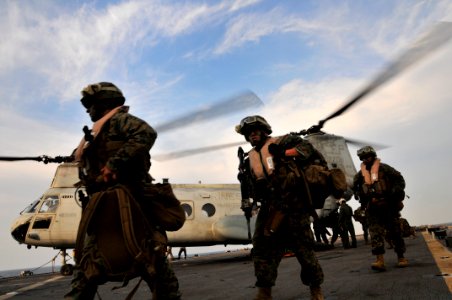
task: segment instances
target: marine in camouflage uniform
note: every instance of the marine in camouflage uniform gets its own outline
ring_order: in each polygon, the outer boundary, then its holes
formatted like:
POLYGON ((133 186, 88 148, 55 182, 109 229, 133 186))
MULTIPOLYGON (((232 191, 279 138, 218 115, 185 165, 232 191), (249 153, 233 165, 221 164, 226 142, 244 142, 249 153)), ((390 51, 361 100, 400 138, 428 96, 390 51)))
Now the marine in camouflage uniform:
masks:
POLYGON ((295 135, 290 135, 274 138, 269 136, 272 132, 269 124, 260 116, 252 116, 243 119, 236 128, 237 132, 245 136, 254 148, 249 153, 249 159, 253 182, 254 198, 262 203, 257 217, 253 239, 252 257, 257 280, 255 285, 259 288, 255 299, 271 299, 271 289, 275 284, 277 276, 277 270, 286 249, 293 251, 302 268, 300 275, 302 283, 310 287, 312 299, 324 299, 320 287, 324 278, 322 269, 314 252, 314 239, 310 224, 310 215, 314 210, 310 201, 306 183, 303 178, 300 165, 306 165, 317 157, 317 152, 309 142, 295 135))
POLYGON ((339 214, 339 223, 341 228, 342 234, 343 240, 342 238, 343 247, 346 249, 351 248, 349 247, 356 248, 357 244, 356 237, 353 222, 352 223, 353 212, 352 208, 347 204, 345 199, 342 199, 338 202, 340 203, 339 214), (350 244, 350 240, 351 238, 351 246, 350 244), (350 238, 349 237, 350 234, 350 238))
MULTIPOLYGON (((74 160, 79 162, 81 183, 85 186, 89 197, 98 192, 103 191, 117 184, 121 184, 126 187, 139 202, 143 195, 144 184, 152 181, 149 174, 150 164, 150 157, 149 152, 156 139, 157 135, 153 128, 144 121, 128 113, 128 107, 123 106, 125 99, 121 91, 113 83, 101 82, 86 87, 82 92, 83 97, 81 101, 94 123, 91 131, 85 128, 85 135, 74 154, 74 160)), ((180 299, 180 295, 178 281, 163 252, 161 256, 157 256, 155 264, 156 272, 154 299, 180 299)), ((86 271, 76 264, 71 290, 64 299, 93 299, 97 290, 97 282, 93 282, 87 279, 86 271)), ((89 253, 96 264, 101 270, 104 263, 96 251, 96 236, 87 234, 81 256, 89 253)))
POLYGON ((394 245, 394 249, 398 258, 398 267, 404 267, 408 266, 408 262, 404 256, 406 250, 400 225, 400 212, 403 208, 403 202, 405 195, 405 181, 401 173, 390 166, 381 162, 373 148, 368 145, 358 150, 357 154, 362 162, 361 169, 354 177, 354 186, 355 198, 359 200, 362 208, 366 208, 366 213, 371 239, 372 254, 377 256, 377 261, 371 264, 371 268, 378 271, 382 271, 386 270, 384 259, 385 249, 384 244, 386 232, 394 245))

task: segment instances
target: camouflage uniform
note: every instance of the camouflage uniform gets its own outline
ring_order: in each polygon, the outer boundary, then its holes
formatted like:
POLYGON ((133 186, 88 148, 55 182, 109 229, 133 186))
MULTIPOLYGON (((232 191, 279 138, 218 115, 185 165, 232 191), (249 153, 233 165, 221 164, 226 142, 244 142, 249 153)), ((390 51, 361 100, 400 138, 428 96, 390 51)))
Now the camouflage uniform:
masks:
MULTIPOLYGON (((84 150, 80 163, 80 178, 89 196, 97 192, 102 191, 115 184, 120 183, 127 187, 138 201, 143 197, 143 188, 145 183, 152 181, 149 174, 150 164, 150 157, 149 152, 157 137, 157 133, 144 121, 128 113, 128 107, 123 106, 103 125, 101 130, 84 150), (107 183, 103 181, 101 170, 105 165, 117 174, 117 180, 113 183, 107 183)), ((180 295, 178 281, 164 254, 157 258, 155 267, 157 271, 155 286, 155 293, 156 299, 180 299, 180 295)), ((76 266, 72 283, 72 291, 64 297, 72 299, 94 299, 98 284, 103 282, 88 282, 83 270, 76 266)), ((91 251, 94 262, 102 269, 103 261, 96 253, 96 237, 92 235, 87 235, 81 257, 91 251)))
MULTIPOLYGON (((302 283, 309 286, 320 286, 324 277, 322 269, 314 252, 314 239, 310 224, 310 214, 312 210, 312 205, 306 201, 306 190, 300 191, 300 187, 291 182, 294 175, 290 173, 292 160, 287 161, 275 159, 275 170, 268 180, 266 196, 263 197, 262 204, 257 217, 253 239, 253 245, 252 256, 257 280, 256 287, 274 287, 277 276, 277 270, 286 249, 293 251, 302 268, 300 276, 302 283), (275 209, 282 212, 284 216, 280 225, 276 231, 270 235, 265 233, 269 222, 275 209)), ((279 145, 284 149, 295 147, 300 154, 297 159, 300 164, 306 164, 315 158, 315 150, 309 142, 298 137, 289 135, 279 139, 279 145)))
POLYGON ((403 205, 405 182, 403 177, 397 170, 386 164, 380 163, 378 174, 378 185, 368 189, 364 186, 364 181, 361 170, 354 176, 354 190, 358 195, 360 200, 361 206, 366 208, 367 221, 371 238, 372 254, 377 255, 381 255, 385 253, 384 241, 386 232, 394 244, 394 249, 400 259, 406 250, 400 226, 400 211, 403 205))
POLYGON ((357 247, 357 243, 356 238, 354 227, 352 220, 353 212, 352 208, 346 203, 344 203, 340 205, 339 212, 339 223, 342 233, 342 240, 343 246, 344 248, 348 248, 352 247, 355 248, 357 247), (350 243, 349 238, 349 234, 350 232, 351 244, 350 246, 350 243))

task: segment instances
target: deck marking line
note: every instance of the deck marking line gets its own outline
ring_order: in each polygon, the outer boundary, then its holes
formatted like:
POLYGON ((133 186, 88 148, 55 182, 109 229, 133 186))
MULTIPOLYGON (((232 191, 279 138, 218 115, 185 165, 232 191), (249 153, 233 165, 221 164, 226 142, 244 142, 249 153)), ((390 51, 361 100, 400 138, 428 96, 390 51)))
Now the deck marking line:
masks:
MULTIPOLYGON (((437 265, 442 274, 452 274, 452 260, 450 257, 450 251, 439 242, 436 238, 432 236, 426 231, 422 233, 423 237, 437 265)), ((452 276, 442 276, 451 293, 452 293, 452 276)))
POLYGON ((52 282, 65 277, 61 275, 60 275, 41 282, 36 283, 19 289, 15 291, 7 293, 7 294, 0 296, 0 300, 8 299, 13 297, 23 292, 39 287, 46 284, 47 283, 52 282))

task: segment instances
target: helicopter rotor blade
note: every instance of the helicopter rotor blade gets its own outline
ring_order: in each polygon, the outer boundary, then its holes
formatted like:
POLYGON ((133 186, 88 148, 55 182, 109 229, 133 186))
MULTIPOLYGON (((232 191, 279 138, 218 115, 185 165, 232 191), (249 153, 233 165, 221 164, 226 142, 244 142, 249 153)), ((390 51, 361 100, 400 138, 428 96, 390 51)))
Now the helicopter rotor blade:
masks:
POLYGON ((352 106, 388 81, 401 73, 411 66, 427 56, 450 40, 452 37, 452 22, 440 22, 430 31, 417 41, 394 61, 390 64, 380 73, 366 86, 343 106, 323 120, 319 121, 318 125, 312 126, 306 133, 312 133, 320 131, 326 122, 340 115, 346 111, 352 106))
MULTIPOLYGON (((154 127, 158 133, 172 130, 177 128, 211 119, 239 111, 244 109, 262 106, 263 102, 256 94, 251 91, 244 91, 224 100, 199 110, 187 114, 158 126, 154 127)), ((51 157, 44 155, 40 156, 34 157, 16 157, 0 156, 0 161, 13 161, 32 160, 45 163, 54 162, 59 163, 68 161, 69 157, 61 156, 51 157)), ((207 150, 199 149, 200 153, 223 148, 223 145, 216 146, 211 150, 207 150)), ((184 151, 180 151, 182 156, 193 155, 191 154, 183 154, 184 151)), ((229 145, 224 147, 231 147, 235 145, 239 145, 239 143, 229 145)), ((161 155, 161 157, 168 157, 172 154, 167 154, 165 155, 161 155)), ((196 154, 196 148, 190 151, 196 154)), ((180 155, 176 152, 175 156, 180 155)))
POLYGON ((376 150, 382 150, 390 147, 391 146, 380 144, 378 144, 373 142, 369 142, 361 140, 346 138, 344 138, 347 143, 353 145, 357 147, 371 146, 376 150))
POLYGON ((249 142, 243 141, 241 142, 236 142, 217 145, 198 148, 190 149, 183 150, 169 153, 163 154, 152 155, 152 158, 157 161, 166 161, 170 160, 184 157, 194 155, 208 152, 227 148, 246 144, 249 142))
POLYGON ((32 157, 14 157, 4 156, 0 156, 0 161, 18 161, 29 160, 38 161, 42 161, 42 156, 32 157))
POLYGON ((155 127, 156 131, 159 133, 165 132, 171 130, 188 125, 211 119, 228 114, 236 112, 243 109, 261 106, 264 104, 257 95, 251 91, 245 91, 205 108, 189 113, 170 121, 155 127))
POLYGON ((31 160, 35 161, 42 162, 45 164, 50 163, 59 163, 66 162, 71 160, 71 158, 67 156, 60 156, 52 157, 45 155, 40 155, 42 156, 30 157, 16 157, 4 156, 0 156, 0 161, 18 161, 31 160))

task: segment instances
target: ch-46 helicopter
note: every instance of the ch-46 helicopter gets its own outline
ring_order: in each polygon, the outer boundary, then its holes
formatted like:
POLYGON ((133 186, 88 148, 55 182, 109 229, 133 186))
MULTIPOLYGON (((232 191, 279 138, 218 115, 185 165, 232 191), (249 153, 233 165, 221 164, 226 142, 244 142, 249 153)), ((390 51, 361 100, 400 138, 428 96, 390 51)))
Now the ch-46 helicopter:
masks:
MULTIPOLYGON (((57 168, 50 187, 40 198, 29 205, 14 221, 11 227, 11 233, 14 239, 30 248, 33 246, 50 247, 61 250, 63 258, 61 274, 72 274, 72 265, 66 263, 66 250, 74 248, 79 223, 81 216, 81 205, 79 196, 85 189, 76 185, 79 181, 77 163, 65 162, 63 157, 38 156, 40 157, 0 157, 4 161, 34 160, 46 163, 53 162, 61 163, 57 168)), ((221 244, 249 244, 254 226, 255 214, 245 219, 241 208, 249 200, 241 194, 240 184, 172 184, 175 195, 181 202, 186 214, 186 221, 183 227, 175 232, 168 232, 169 246, 203 246, 221 244)), ((339 116, 379 87, 411 66, 448 41, 452 36, 452 23, 441 23, 422 38, 379 74, 344 105, 329 116, 310 128, 292 134, 302 135, 312 143, 325 157, 330 167, 337 167, 344 170, 349 186, 356 171, 348 148, 347 143, 363 144, 362 142, 323 132, 322 128, 327 121, 339 116)), ((159 133, 185 125, 235 111, 246 106, 251 107, 260 103, 256 95, 249 92, 202 111, 189 114, 155 128, 159 133)), ((175 152, 163 155, 154 155, 153 159, 162 161, 244 144, 246 142, 239 142, 175 152)))

